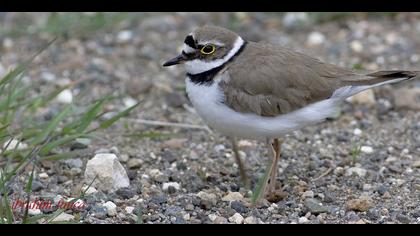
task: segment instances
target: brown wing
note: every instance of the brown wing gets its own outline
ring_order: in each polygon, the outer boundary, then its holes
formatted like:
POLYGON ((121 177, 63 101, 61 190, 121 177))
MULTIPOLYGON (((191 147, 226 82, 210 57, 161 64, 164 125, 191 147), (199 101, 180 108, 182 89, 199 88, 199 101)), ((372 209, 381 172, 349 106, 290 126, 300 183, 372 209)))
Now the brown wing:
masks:
POLYGON ((250 42, 243 52, 233 63, 229 65, 229 75, 230 79, 221 82, 220 86, 224 92, 225 96, 225 102, 228 106, 237 111, 249 113, 253 113, 264 116, 275 116, 296 110, 304 106, 327 98, 331 96, 335 90, 344 84, 336 78, 341 77, 351 77, 356 75, 351 71, 341 68, 331 64, 324 63, 319 60, 306 55, 277 46, 265 44, 259 44, 250 42))

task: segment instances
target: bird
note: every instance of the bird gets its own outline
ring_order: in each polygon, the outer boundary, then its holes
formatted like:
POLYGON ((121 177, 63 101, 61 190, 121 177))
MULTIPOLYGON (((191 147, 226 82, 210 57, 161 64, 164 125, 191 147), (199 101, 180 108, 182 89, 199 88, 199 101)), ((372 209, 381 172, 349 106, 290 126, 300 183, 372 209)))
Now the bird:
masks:
POLYGON ((242 180, 249 185, 249 179, 246 175, 245 168, 238 154, 238 149, 235 141, 237 138, 261 140, 266 141, 273 156, 272 160, 267 168, 268 172, 263 185, 262 195, 268 199, 275 199, 280 190, 276 189, 277 167, 281 152, 281 148, 285 135, 309 125, 315 125, 335 116, 339 112, 340 106, 347 98, 365 90, 379 86, 413 79, 419 76, 419 71, 401 70, 387 70, 365 73, 360 73, 331 63, 327 63, 319 59, 277 44, 248 41, 235 32, 222 27, 210 25, 205 25, 195 29, 185 37, 181 54, 167 61, 162 65, 165 67, 183 64, 186 72, 186 93, 194 108, 207 125, 228 137, 231 141, 242 180))

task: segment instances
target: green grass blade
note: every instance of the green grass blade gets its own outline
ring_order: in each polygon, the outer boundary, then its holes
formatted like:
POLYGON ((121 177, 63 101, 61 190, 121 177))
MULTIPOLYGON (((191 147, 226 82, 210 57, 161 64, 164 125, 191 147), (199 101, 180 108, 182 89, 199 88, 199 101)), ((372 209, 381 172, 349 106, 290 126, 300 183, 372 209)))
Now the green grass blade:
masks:
POLYGON ((116 115, 105 121, 100 124, 99 127, 92 130, 88 131, 88 133, 91 132, 95 131, 99 129, 105 129, 109 127, 121 118, 126 116, 134 109, 140 104, 140 102, 122 111, 116 115))
POLYGON ((40 152, 41 157, 42 156, 46 155, 51 152, 50 151, 59 146, 61 146, 68 143, 73 141, 78 138, 88 137, 84 134, 74 134, 76 135, 65 136, 67 137, 60 138, 54 141, 49 143, 42 148, 40 152))
POLYGON ((26 206, 24 215, 23 220, 23 224, 26 224, 28 219, 28 214, 30 198, 32 191, 32 187, 33 179, 34 175, 35 165, 34 165, 31 172, 29 179, 25 188, 25 192, 26 192, 28 196, 27 197, 26 206))
POLYGON ((252 199, 251 197, 251 202, 252 206, 256 206, 254 205, 260 200, 264 193, 268 180, 270 172, 271 166, 269 164, 262 178, 261 177, 256 187, 253 192, 252 199))

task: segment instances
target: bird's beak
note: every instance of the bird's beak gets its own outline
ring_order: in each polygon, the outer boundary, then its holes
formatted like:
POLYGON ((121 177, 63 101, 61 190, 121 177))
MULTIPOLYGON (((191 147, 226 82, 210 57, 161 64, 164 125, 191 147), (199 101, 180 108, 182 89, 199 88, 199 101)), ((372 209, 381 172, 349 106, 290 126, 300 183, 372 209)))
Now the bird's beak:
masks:
POLYGON ((186 61, 187 57, 185 55, 181 54, 182 55, 178 55, 178 56, 167 61, 162 65, 165 67, 170 66, 182 63, 186 61))

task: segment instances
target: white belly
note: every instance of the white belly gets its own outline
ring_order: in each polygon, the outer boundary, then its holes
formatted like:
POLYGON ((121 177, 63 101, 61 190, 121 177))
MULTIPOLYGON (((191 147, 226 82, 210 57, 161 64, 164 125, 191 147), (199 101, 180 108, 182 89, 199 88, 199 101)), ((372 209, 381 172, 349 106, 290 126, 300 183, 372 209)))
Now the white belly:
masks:
POLYGON ((205 121, 209 126, 226 135, 243 138, 260 139, 281 137, 281 136, 290 132, 301 128, 307 125, 317 123, 324 120, 328 117, 332 116, 336 111, 337 106, 340 99, 329 99, 318 102, 306 107, 287 114, 274 117, 263 117, 250 113, 240 113, 235 111, 224 104, 224 94, 220 89, 218 84, 221 79, 220 75, 211 86, 194 84, 187 77, 186 82, 186 89, 189 98, 197 112, 205 121))

